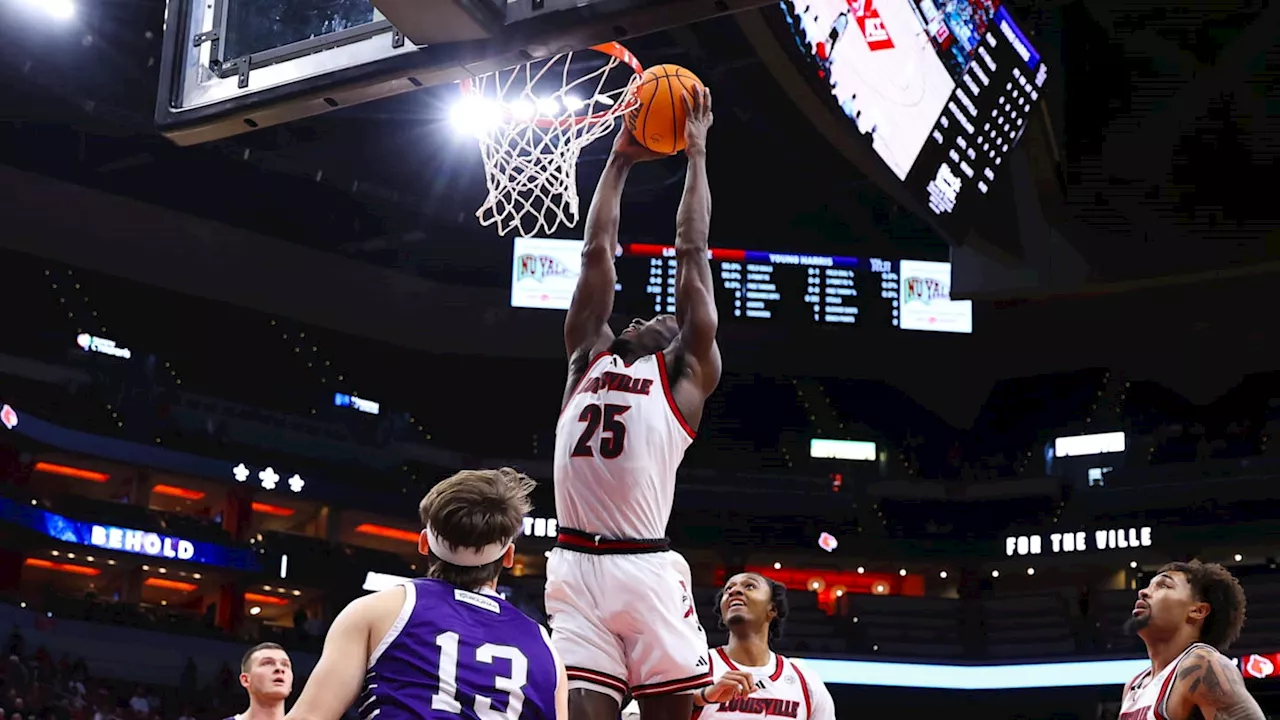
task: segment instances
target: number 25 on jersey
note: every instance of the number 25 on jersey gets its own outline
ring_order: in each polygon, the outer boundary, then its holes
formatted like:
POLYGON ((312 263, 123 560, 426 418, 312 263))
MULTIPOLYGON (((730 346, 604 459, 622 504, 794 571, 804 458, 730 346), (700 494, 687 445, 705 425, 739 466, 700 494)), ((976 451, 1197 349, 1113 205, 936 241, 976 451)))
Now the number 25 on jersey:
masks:
POLYGON ((625 449, 626 427, 622 418, 632 407, 625 405, 600 403, 584 406, 578 419, 584 426, 572 450, 572 457, 578 458, 593 457, 598 453, 599 457, 606 459, 614 459, 619 457, 625 449))

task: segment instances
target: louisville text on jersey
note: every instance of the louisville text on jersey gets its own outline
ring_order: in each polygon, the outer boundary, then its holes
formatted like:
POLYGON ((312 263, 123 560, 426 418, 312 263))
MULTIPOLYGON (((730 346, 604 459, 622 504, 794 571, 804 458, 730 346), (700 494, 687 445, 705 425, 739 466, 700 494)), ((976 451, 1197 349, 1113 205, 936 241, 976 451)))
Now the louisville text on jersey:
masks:
POLYGON ((569 276, 576 274, 574 270, 554 256, 526 254, 518 257, 517 280, 531 279, 539 281, 548 278, 569 276))
POLYGON ((746 697, 742 698, 736 698, 720 704, 717 710, 721 713, 739 713, 774 717, 797 718, 800 707, 800 701, 775 698, 759 698, 746 697))
POLYGON ((639 395, 650 395, 653 379, 639 378, 624 374, 606 371, 599 376, 587 378, 583 383, 579 393, 599 393, 607 390, 639 395))

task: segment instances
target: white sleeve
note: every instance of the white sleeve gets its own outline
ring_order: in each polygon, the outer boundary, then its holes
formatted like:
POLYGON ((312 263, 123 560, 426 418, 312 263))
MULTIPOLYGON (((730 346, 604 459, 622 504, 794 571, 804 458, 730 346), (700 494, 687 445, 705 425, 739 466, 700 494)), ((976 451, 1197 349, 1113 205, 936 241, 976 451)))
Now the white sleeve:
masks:
POLYGON ((835 712, 834 701, 825 684, 815 671, 799 662, 793 660, 793 664, 802 675, 808 690, 810 703, 808 720, 835 720, 835 712))

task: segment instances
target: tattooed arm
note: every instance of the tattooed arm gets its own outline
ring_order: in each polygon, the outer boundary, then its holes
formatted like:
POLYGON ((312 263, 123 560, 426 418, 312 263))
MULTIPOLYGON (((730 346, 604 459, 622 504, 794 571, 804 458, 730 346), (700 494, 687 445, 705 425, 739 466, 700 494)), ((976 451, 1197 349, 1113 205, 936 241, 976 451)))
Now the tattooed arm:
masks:
POLYGON ((1230 660, 1214 651, 1206 649, 1196 649, 1186 657, 1179 668, 1170 704, 1181 709, 1180 717, 1190 717, 1193 709, 1198 709, 1206 720, 1265 720, 1265 715, 1245 687, 1241 672, 1230 660))

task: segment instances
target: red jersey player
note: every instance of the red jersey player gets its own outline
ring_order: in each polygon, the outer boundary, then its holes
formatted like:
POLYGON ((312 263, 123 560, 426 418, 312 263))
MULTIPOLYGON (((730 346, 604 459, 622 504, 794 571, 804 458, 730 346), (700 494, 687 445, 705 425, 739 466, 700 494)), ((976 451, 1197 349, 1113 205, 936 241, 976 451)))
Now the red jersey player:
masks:
POLYGON ((715 337, 718 325, 708 247, 711 205, 706 166, 706 134, 712 123, 711 93, 704 89, 687 99, 687 175, 676 223, 676 314, 634 321, 617 337, 608 324, 613 309, 620 198, 627 175, 634 163, 660 157, 640 146, 626 129, 618 135, 587 216, 581 273, 565 324, 564 335, 570 370, 556 435, 554 477, 559 537, 547 565, 546 608, 551 621, 553 643, 566 666, 570 685, 570 717, 574 720, 617 720, 624 695, 636 696, 645 720, 689 720, 695 691, 710 684, 706 638, 693 605, 689 566, 664 537, 672 508, 677 468, 699 425, 705 401, 719 383, 722 361, 715 337))

